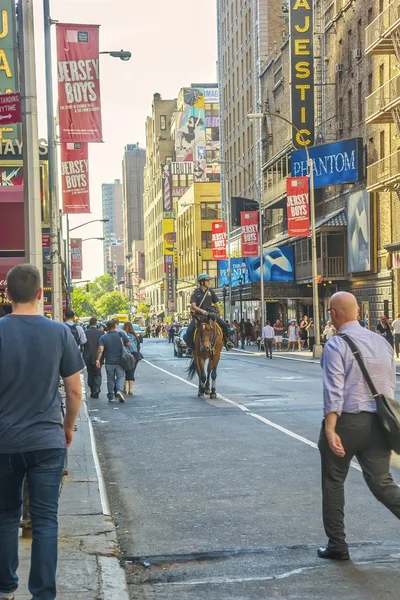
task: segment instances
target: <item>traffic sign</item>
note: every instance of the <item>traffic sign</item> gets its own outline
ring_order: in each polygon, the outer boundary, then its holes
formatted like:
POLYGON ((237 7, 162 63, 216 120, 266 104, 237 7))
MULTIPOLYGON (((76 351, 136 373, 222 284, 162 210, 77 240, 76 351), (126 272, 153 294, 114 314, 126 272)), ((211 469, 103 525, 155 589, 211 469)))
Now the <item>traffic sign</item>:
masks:
POLYGON ((2 94, 0 96, 0 125, 15 123, 21 123, 21 101, 19 92, 12 92, 14 93, 2 94))

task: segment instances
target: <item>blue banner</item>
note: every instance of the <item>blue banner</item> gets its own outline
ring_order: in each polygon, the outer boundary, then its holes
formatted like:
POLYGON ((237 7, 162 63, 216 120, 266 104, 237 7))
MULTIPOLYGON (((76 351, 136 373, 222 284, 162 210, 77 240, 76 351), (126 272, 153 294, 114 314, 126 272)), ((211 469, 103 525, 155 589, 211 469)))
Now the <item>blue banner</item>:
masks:
MULTIPOLYGON (((354 138, 333 143, 310 147, 309 153, 314 165, 314 187, 319 188, 332 185, 358 181, 362 179, 363 162, 362 157, 362 138, 354 138)), ((294 177, 307 176, 309 173, 307 162, 306 150, 292 151, 291 158, 291 175, 294 177)))
MULTIPOLYGON (((283 246, 279 247, 270 248, 264 251, 263 263, 264 271, 264 282, 283 281, 294 281, 294 259, 293 246, 283 246)), ((242 277, 243 284, 251 282, 260 282, 260 261, 259 257, 253 257, 249 258, 231 258, 232 280, 232 286, 239 286, 239 277, 242 277)), ((219 283, 220 287, 229 285, 228 264, 228 260, 219 261, 219 283)))

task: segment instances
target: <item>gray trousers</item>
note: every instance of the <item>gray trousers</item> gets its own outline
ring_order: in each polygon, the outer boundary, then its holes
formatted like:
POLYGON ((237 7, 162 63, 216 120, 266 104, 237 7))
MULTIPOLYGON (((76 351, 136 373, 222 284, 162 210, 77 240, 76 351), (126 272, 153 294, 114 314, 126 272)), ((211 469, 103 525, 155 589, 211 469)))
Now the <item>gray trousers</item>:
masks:
POLYGON ((400 351, 400 334, 394 334, 394 339, 396 356, 399 357, 400 351))
POLYGON ((264 338, 264 345, 267 358, 268 356, 272 356, 272 351, 274 338, 264 338))
POLYGON ((105 366, 107 377, 107 396, 109 400, 114 399, 114 389, 123 393, 124 389, 125 377, 125 372, 120 365, 114 365, 106 364, 105 366))
POLYGON ((329 545, 342 549, 347 549, 344 522, 344 484, 352 458, 356 456, 362 470, 365 481, 377 500, 384 504, 396 517, 400 519, 400 488, 395 484, 389 471, 391 452, 382 432, 377 416, 373 413, 362 412, 357 414, 342 413, 337 422, 336 431, 340 437, 346 454, 343 458, 337 456, 330 450, 327 439, 323 422, 318 445, 321 456, 322 478, 323 516, 324 529, 329 540, 329 545))

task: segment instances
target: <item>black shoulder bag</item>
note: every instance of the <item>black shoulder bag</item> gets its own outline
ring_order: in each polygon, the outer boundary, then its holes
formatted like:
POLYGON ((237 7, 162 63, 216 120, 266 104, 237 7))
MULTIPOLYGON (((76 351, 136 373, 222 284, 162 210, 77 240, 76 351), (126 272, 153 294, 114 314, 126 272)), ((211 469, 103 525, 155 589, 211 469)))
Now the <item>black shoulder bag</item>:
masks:
POLYGON ((400 454, 400 405, 397 401, 382 394, 378 393, 364 363, 358 348, 352 339, 346 334, 340 332, 340 336, 348 345, 361 370, 376 403, 377 409, 377 415, 388 443, 390 447, 395 453, 400 454))

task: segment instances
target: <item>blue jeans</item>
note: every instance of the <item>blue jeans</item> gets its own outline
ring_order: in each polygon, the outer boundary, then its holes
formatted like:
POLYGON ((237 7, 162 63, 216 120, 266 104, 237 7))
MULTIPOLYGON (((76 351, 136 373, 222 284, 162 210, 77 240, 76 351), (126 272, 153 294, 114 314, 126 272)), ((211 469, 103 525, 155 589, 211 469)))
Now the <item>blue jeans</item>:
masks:
POLYGON ((22 487, 25 473, 28 481, 32 527, 32 535, 31 566, 29 578, 29 590, 32 595, 32 600, 54 600, 56 596, 56 579, 58 528, 58 509, 59 493, 65 460, 66 450, 60 448, 13 454, 0 454, 0 599, 11 597, 19 585, 16 572, 18 567, 18 538, 22 507, 22 487))
POLYGON ((107 389, 108 391, 107 396, 109 400, 114 399, 114 392, 120 391, 122 394, 124 390, 125 378, 125 372, 120 365, 105 364, 106 371, 107 377, 107 389))

